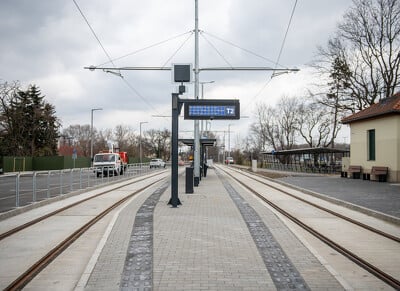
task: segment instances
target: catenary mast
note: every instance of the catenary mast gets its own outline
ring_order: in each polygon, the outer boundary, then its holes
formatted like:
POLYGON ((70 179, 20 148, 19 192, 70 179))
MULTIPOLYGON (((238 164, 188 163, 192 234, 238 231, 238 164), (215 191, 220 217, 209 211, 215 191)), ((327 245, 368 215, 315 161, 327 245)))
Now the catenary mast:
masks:
MULTIPOLYGON (((199 98, 199 38, 198 15, 198 0, 195 0, 195 67, 194 74, 195 72, 194 93, 194 98, 197 99, 199 98)), ((194 184, 196 187, 199 183, 200 177, 200 151, 199 128, 199 121, 195 119, 194 124, 194 184)))

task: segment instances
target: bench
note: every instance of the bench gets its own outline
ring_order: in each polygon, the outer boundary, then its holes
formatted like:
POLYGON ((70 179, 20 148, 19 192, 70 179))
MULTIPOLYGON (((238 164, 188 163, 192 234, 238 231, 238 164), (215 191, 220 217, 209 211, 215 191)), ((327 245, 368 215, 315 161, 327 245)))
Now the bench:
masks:
POLYGON ((373 176, 378 177, 378 181, 381 182, 386 182, 387 180, 388 171, 388 167, 377 166, 373 166, 371 170, 371 175, 375 175, 373 176))
POLYGON ((352 174, 352 178, 355 179, 360 179, 361 171, 361 166, 354 165, 350 165, 347 171, 350 174, 352 174))

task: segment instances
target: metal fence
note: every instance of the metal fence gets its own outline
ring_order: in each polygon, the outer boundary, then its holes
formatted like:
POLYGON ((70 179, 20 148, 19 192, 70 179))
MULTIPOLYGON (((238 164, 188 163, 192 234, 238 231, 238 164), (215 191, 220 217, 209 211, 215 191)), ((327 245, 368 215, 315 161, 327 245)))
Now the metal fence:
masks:
POLYGON ((148 162, 141 164, 129 164, 125 170, 123 175, 116 174, 112 175, 102 175, 98 176, 95 168, 80 168, 60 170, 27 172, 21 172, 8 174, 0 176, 0 212, 4 212, 9 210, 50 198, 66 194, 71 192, 88 188, 148 173, 156 169, 150 169, 148 162))

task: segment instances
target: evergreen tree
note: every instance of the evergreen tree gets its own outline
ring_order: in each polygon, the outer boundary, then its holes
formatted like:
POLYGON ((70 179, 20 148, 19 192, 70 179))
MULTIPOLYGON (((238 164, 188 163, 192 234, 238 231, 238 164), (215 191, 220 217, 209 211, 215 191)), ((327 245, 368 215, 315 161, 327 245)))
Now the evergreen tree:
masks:
POLYGON ((15 155, 20 156, 24 155, 31 156, 36 156, 55 155, 57 152, 57 140, 59 136, 58 132, 60 124, 58 119, 55 115, 55 110, 54 106, 45 101, 39 89, 36 85, 30 85, 26 91, 20 90, 14 90, 9 96, 0 96, 2 103, 2 109, 0 112, 3 130, 1 139, 2 143, 0 147, 3 155, 15 155))
POLYGON ((330 113, 332 121, 332 127, 331 136, 329 144, 334 148, 334 143, 341 126, 339 122, 346 112, 350 111, 354 111, 355 106, 354 105, 355 100, 352 96, 350 89, 351 85, 349 81, 352 75, 348 65, 344 59, 340 57, 336 57, 333 61, 332 66, 329 77, 331 81, 328 83, 329 87, 329 91, 324 98, 320 99, 319 102, 324 105, 330 108, 330 113))

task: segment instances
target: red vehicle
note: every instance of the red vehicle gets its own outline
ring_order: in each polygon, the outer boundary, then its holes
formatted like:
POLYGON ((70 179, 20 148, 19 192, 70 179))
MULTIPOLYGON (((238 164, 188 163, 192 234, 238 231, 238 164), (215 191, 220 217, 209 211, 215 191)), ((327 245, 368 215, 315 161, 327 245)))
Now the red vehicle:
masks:
POLYGON ((129 160, 128 153, 126 152, 118 152, 119 156, 120 154, 121 160, 124 166, 124 170, 126 169, 128 162, 129 164, 129 160))

